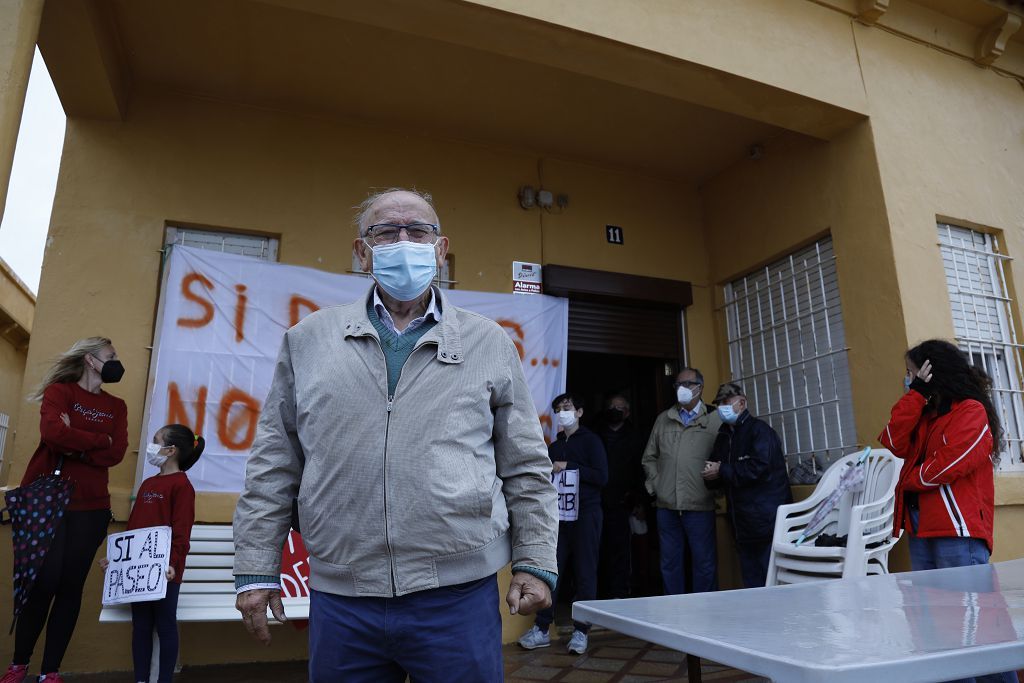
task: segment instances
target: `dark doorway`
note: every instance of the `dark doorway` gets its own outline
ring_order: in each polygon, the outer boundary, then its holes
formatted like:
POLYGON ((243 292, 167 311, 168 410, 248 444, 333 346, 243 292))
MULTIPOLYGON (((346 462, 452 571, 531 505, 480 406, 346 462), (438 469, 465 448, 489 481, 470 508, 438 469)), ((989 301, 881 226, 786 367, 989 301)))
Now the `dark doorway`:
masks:
POLYGON ((609 398, 618 394, 624 396, 630 404, 633 424, 645 436, 649 434, 657 415, 669 407, 668 389, 677 371, 678 360, 575 351, 570 351, 567 360, 567 389, 583 398, 585 402, 585 411, 581 422, 594 431, 600 431, 600 414, 609 398))

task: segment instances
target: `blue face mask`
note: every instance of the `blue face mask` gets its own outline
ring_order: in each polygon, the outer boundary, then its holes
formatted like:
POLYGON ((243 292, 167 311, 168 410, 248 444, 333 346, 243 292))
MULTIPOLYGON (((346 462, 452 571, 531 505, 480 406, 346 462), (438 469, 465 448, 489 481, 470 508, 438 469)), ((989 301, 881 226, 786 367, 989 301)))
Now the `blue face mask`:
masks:
POLYGON ((909 376, 905 376, 904 381, 904 383, 905 393, 909 391, 911 386, 912 382, 911 378, 909 376))
POLYGON ((730 404, 723 404, 717 407, 717 411, 722 421, 728 424, 733 424, 738 420, 739 416, 730 404))
POLYGON ((429 287, 437 272, 435 245, 402 241, 391 244, 372 247, 373 260, 372 267, 373 275, 379 286, 389 295, 399 301, 413 301, 429 287))

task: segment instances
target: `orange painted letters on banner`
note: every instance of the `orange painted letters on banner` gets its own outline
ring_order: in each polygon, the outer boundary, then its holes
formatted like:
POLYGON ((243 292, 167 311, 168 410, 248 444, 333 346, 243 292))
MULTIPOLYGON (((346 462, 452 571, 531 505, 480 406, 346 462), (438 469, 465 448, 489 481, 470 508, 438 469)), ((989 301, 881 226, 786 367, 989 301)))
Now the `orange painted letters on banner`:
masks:
POLYGON ((195 328, 202 327, 210 323, 214 316, 214 306, 209 300, 192 291, 192 284, 197 282, 208 290, 212 290, 214 285, 209 279, 197 272, 191 272, 181 280, 181 291, 183 298, 199 305, 204 309, 204 314, 197 318, 181 318, 177 319, 177 325, 181 327, 195 328))
POLYGON ((190 420, 177 383, 170 382, 168 388, 169 398, 167 423, 172 424, 182 424, 190 427, 195 434, 202 434, 205 421, 206 400, 208 391, 206 385, 198 388, 195 402, 196 410, 195 421, 190 420))
POLYGON ((295 325, 307 314, 319 310, 319 305, 307 298, 297 295, 293 295, 290 300, 289 307, 289 328, 295 325), (307 313, 303 314, 301 309, 307 309, 307 313))
POLYGON ((260 405, 258 401, 243 390, 236 388, 232 388, 225 392, 220 401, 217 420, 217 429, 218 437, 223 446, 230 450, 240 451, 249 449, 253 442, 260 410, 260 405))
POLYGON ((245 294, 247 289, 245 285, 238 284, 234 286, 237 293, 237 298, 235 312, 235 341, 240 342, 244 340, 244 329, 246 309, 248 298, 245 294))

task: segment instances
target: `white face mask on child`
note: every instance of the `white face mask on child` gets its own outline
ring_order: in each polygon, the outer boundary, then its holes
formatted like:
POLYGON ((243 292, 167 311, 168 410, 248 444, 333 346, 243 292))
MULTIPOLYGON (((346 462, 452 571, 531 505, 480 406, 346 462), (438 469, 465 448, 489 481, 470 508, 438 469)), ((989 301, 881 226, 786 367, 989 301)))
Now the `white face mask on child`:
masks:
POLYGON ((146 452, 146 459, 149 465, 159 468, 163 466, 169 456, 159 452, 166 447, 159 444, 151 443, 147 445, 146 452))

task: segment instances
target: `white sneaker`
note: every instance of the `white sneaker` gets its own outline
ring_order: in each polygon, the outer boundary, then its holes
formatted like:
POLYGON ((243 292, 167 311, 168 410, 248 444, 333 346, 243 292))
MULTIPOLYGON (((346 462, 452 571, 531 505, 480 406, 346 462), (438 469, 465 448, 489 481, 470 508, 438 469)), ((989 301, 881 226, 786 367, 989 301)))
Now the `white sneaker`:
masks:
POLYGON ((578 630, 575 630, 567 646, 568 651, 580 655, 584 655, 588 647, 588 635, 578 630))
POLYGON ((550 646, 550 635, 535 625, 518 640, 518 644, 525 649, 530 650, 550 646))

